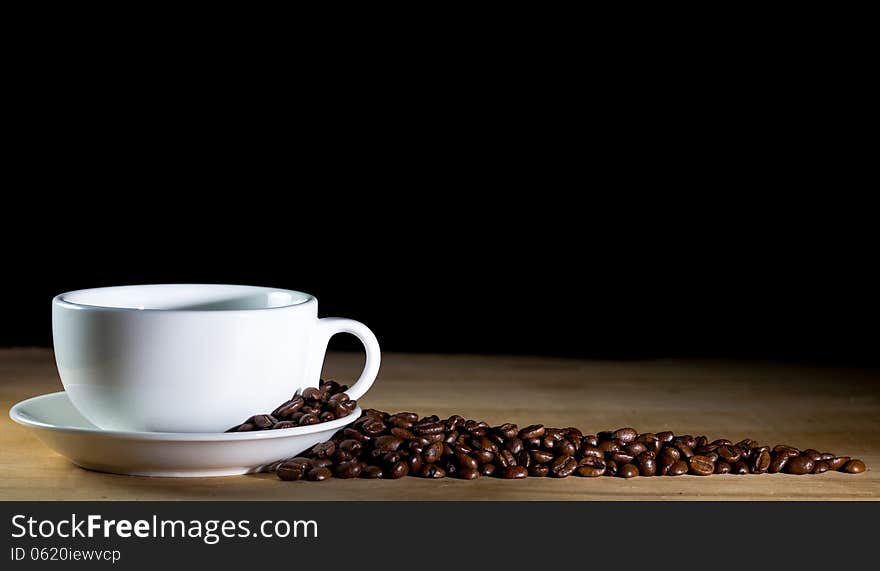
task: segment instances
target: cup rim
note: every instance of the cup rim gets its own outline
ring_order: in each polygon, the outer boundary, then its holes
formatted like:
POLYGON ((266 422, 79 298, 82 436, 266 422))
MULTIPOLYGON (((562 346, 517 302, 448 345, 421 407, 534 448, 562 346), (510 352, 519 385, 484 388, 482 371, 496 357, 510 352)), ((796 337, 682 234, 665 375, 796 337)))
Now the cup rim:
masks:
POLYGON ((257 286, 241 284, 193 283, 163 283, 159 284, 140 284, 120 285, 72 290, 57 295, 53 298, 52 304, 63 308, 94 311, 133 312, 190 313, 216 313, 259 312, 307 307, 316 303, 317 299, 312 295, 302 291, 265 286, 257 286), (168 287, 170 286, 203 288, 216 288, 247 289, 257 291, 276 292, 289 294, 294 298, 300 298, 296 302, 270 307, 244 308, 150 308, 140 307, 103 305, 95 303, 85 303, 81 301, 73 301, 69 298, 75 295, 111 290, 142 288, 148 289, 168 287))

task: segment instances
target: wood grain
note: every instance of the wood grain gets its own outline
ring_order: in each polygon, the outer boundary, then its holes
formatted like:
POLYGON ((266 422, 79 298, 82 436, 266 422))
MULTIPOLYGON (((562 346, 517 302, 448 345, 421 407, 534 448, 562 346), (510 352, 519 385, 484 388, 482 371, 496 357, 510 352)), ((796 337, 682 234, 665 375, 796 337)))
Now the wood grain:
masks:
MULTIPOLYGON (((737 440, 749 436, 763 443, 785 443, 859 457, 867 463, 870 471, 860 475, 830 473, 814 476, 769 475, 693 477, 535 479, 508 481, 486 478, 474 481, 406 479, 395 481, 333 480, 324 483, 282 482, 270 474, 218 478, 180 479, 134 477, 97 473, 78 468, 52 452, 5 414, 0 418, 0 500, 594 500, 880 500, 880 481, 876 468, 880 463, 880 375, 878 371, 790 366, 780 364, 666 361, 620 362, 518 357, 454 356, 386 354, 378 382, 361 402, 362 406, 445 416, 455 413, 497 424, 507 420, 523 425, 540 422, 553 426, 576 426, 587 432, 630 425, 642 431, 667 430, 737 440)), ((18 400, 61 389, 50 350, 38 349, 4 349, 0 351, 0 404, 6 410, 18 400)), ((360 370, 364 358, 356 354, 334 354, 328 357, 324 377, 351 380, 360 370)))

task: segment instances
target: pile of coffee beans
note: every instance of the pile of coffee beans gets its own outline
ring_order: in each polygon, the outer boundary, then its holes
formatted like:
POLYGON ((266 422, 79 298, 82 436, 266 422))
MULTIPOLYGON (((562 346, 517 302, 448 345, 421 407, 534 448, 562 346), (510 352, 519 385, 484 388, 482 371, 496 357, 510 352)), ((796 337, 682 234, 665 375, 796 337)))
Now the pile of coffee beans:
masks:
POLYGON ((322 481, 331 478, 376 478, 397 479, 407 475, 429 478, 455 477, 469 479, 491 476, 509 479, 535 477, 664 476, 727 474, 761 474, 765 473, 814 474, 835 470, 853 474, 864 472, 867 466, 860 460, 812 449, 801 450, 787 445, 763 446, 749 438, 735 443, 726 439, 709 440, 706 436, 676 435, 671 432, 640 433, 631 427, 585 435, 576 428, 552 428, 537 424, 521 428, 511 423, 493 426, 454 415, 444 420, 435 415, 423 417, 411 412, 390 413, 369 409, 350 426, 336 433, 331 440, 317 445, 304 455, 287 460, 279 465, 276 472, 280 479, 322 481))
POLYGON ((250 431, 284 429, 327 422, 347 416, 357 407, 357 400, 351 400, 345 392, 349 387, 331 380, 327 381, 321 380, 318 388, 310 387, 303 390, 302 394, 297 394, 274 410, 271 414, 258 414, 249 418, 242 423, 227 430, 226 432, 246 432, 250 431))

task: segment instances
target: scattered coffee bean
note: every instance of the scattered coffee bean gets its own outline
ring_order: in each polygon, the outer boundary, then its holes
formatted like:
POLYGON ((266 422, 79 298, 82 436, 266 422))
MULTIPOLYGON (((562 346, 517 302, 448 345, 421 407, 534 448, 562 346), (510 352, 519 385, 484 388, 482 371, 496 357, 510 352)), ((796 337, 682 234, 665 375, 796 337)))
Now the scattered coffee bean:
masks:
MULTIPOLYGON (((341 479, 398 479, 408 475, 427 478, 453 477, 468 480, 489 476, 511 479, 531 477, 610 477, 663 476, 766 473, 819 474, 829 470, 857 474, 867 470, 862 461, 808 448, 802 451, 788 445, 762 446, 752 439, 744 439, 734 444, 728 439, 709 440, 706 436, 676 435, 668 431, 641 434, 629 427, 586 435, 574 427, 554 428, 536 424, 520 429, 512 422, 495 426, 454 415, 444 420, 435 415, 422 417, 410 412, 391 414, 369 408, 349 426, 339 431, 327 442, 316 445, 309 452, 281 463, 277 469, 279 479, 321 481, 334 477, 341 479)), ((244 432, 317 422, 332 415, 324 406, 342 407, 351 402, 338 383, 322 382, 320 388, 306 391, 280 406, 270 415, 256 415, 230 431, 244 432)))

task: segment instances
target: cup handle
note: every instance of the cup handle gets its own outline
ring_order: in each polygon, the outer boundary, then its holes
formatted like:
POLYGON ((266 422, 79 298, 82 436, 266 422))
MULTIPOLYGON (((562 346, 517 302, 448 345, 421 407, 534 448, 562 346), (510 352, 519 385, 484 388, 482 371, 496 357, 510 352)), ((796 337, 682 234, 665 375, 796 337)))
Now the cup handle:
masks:
POLYGON ((366 393, 373 383, 378 373, 381 361, 379 344, 377 339, 370 329, 362 323, 351 319, 330 317, 319 319, 318 323, 323 336, 322 344, 326 348, 330 338, 337 333, 349 333, 358 338, 364 346, 366 354, 365 366, 359 378, 346 392, 352 400, 358 400, 366 393))

